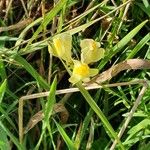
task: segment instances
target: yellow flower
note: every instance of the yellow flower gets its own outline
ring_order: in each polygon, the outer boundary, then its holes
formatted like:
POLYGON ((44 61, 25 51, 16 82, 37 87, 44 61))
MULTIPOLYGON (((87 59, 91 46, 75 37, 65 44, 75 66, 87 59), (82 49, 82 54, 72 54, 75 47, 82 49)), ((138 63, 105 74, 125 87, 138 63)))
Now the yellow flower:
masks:
POLYGON ((98 73, 98 69, 93 69, 89 68, 89 66, 87 64, 77 60, 74 60, 74 66, 72 75, 69 79, 69 82, 73 83, 74 84, 75 84, 80 81, 84 81, 88 79, 90 77, 94 76, 98 73))
POLYGON ((81 47, 81 61, 87 64, 99 61, 100 59, 104 57, 104 52, 106 51, 102 48, 100 48, 100 43, 98 42, 96 42, 92 39, 85 39, 83 40, 82 40, 80 45, 81 47))
POLYGON ((55 56, 60 58, 61 59, 65 60, 67 62, 71 62, 72 60, 71 56, 72 40, 72 36, 70 34, 66 33, 62 33, 62 34, 57 35, 53 38, 53 42, 52 46, 50 45, 48 45, 48 47, 49 53, 50 53, 55 56))

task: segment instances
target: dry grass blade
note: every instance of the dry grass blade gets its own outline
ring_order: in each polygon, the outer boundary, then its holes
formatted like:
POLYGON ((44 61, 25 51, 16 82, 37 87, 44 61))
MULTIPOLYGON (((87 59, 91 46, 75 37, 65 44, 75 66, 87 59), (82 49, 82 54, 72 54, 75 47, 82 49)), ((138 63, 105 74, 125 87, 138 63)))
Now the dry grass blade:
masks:
POLYGON ((94 121, 92 117, 91 119, 91 123, 90 130, 89 134, 90 132, 88 139, 86 147, 86 150, 90 150, 91 149, 94 138, 94 121))
POLYGON ((35 126, 38 122, 42 121, 42 120, 44 116, 43 111, 39 111, 39 112, 35 114, 35 115, 31 117, 26 127, 25 126, 24 134, 25 134, 35 126))
MULTIPOLYGON (((63 104, 59 103, 58 103, 54 105, 53 114, 53 115, 57 113, 60 113, 61 121, 62 123, 66 123, 68 119, 69 115, 68 111, 67 110, 63 104)), ((44 119, 44 115, 43 111, 39 111, 39 112, 35 114, 35 115, 31 117, 24 131, 24 135, 25 134, 35 126, 38 122, 42 121, 43 117, 44 119)))
POLYGON ((89 85, 87 86, 95 85, 95 83, 99 83, 98 84, 102 83, 111 79, 119 73, 124 70, 132 69, 136 70, 134 69, 150 69, 150 62, 149 60, 137 59, 128 59, 130 60, 126 60, 117 64, 113 66, 107 70, 98 75, 89 82, 85 84, 89 85))
POLYGON ((33 21, 31 18, 26 18, 28 19, 24 19, 24 20, 17 23, 18 24, 11 25, 7 27, 0 27, 0 33, 6 31, 16 30, 20 30, 24 28, 28 25, 33 21))

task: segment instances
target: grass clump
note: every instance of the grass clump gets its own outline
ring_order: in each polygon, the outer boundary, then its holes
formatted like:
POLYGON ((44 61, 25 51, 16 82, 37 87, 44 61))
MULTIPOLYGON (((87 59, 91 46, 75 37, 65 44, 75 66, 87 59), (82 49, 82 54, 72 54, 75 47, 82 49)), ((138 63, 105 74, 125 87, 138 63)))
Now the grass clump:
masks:
POLYGON ((148 0, 134 1, 129 0, 119 1, 108 0, 100 1, 83 1, 69 0, 49 1, 43 0, 39 1, 31 0, 9 1, 1 0, 0 5, 0 75, 1 79, 0 90, 0 131, 1 135, 0 140, 0 149, 72 149, 97 149, 101 150, 112 149, 134 149, 143 150, 149 146, 149 105, 149 70, 150 66, 149 59, 150 44, 149 11, 150 4, 148 0), (116 63, 119 67, 115 67, 116 63), (106 70, 110 68, 108 73, 106 70))

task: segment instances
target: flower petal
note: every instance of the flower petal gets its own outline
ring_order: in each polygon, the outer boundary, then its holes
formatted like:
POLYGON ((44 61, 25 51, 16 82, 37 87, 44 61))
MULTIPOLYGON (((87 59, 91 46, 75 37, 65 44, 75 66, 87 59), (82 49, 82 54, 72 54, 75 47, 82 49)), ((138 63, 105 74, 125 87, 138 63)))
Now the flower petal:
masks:
POLYGON ((95 68, 90 69, 88 65, 82 62, 77 60, 73 60, 74 64, 72 75, 69 79, 69 82, 73 83, 74 84, 75 84, 80 81, 86 82, 89 81, 89 77, 96 76, 94 75, 98 74, 98 69, 93 69, 95 68))
POLYGON ((72 75, 69 79, 69 83, 70 81, 71 83, 76 84, 78 82, 82 80, 81 76, 76 75, 72 75))
POLYGON ((77 60, 73 60, 74 64, 72 75, 69 80, 70 82, 74 84, 89 77, 90 73, 90 69, 88 65, 84 63, 82 63, 82 62, 77 60))
POLYGON ((73 73, 74 74, 81 76, 83 78, 90 76, 89 75, 89 69, 90 69, 87 64, 83 63, 79 61, 75 60, 74 62, 74 66, 73 73))
POLYGON ((59 57, 68 62, 72 61, 71 56, 72 40, 72 36, 70 34, 66 33, 62 33, 62 34, 57 35, 53 40, 56 51, 59 57))
POLYGON ((90 71, 90 77, 92 77, 98 74, 99 70, 97 69, 91 68, 90 71))
POLYGON ((83 39, 85 40, 81 40, 80 45, 80 46, 83 52, 84 50, 84 49, 88 48, 89 49, 94 49, 100 47, 100 43, 98 42, 96 42, 92 39, 83 39))
POLYGON ((104 57, 105 50, 103 48, 99 48, 95 50, 87 50, 89 49, 85 50, 83 50, 85 51, 81 53, 81 58, 82 62, 87 63, 87 64, 99 61, 100 59, 104 57))
POLYGON ((67 62, 71 62, 72 60, 71 56, 72 42, 72 36, 70 34, 66 33, 61 33, 63 34, 56 35, 53 39, 53 44, 51 47, 49 44, 48 48, 49 52, 53 55, 60 58, 61 59, 65 60, 67 62))
POLYGON ((49 44, 48 45, 48 49, 49 53, 57 57, 58 57, 57 52, 56 53, 55 48, 51 48, 53 47, 49 44))
POLYGON ((81 60, 82 62, 87 64, 99 61, 100 59, 104 57, 104 52, 106 51, 102 48, 99 48, 100 44, 100 43, 93 41, 95 40, 89 39, 84 39, 86 40, 82 40, 80 45, 82 49, 81 50, 81 60))

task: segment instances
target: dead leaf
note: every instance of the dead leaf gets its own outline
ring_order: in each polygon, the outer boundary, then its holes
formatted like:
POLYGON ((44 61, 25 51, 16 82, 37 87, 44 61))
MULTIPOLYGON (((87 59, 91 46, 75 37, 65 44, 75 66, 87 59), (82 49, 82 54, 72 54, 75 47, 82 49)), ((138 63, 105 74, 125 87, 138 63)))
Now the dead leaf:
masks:
POLYGON ((124 70, 133 69, 133 70, 138 69, 150 69, 150 62, 149 60, 139 59, 128 59, 130 60, 126 60, 117 64, 113 66, 107 70, 99 74, 95 77, 89 82, 85 83, 85 85, 90 86, 97 83, 101 84, 102 83, 106 81, 108 81, 118 74, 119 73, 124 70))
MULTIPOLYGON (((59 103, 58 103, 54 105, 53 111, 53 115, 57 113, 60 113, 61 122, 64 123, 66 123, 68 119, 69 115, 68 111, 67 110, 63 104, 59 103)), ((25 126, 24 134, 25 134, 30 130, 38 123, 44 118, 44 114, 43 111, 39 111, 39 112, 32 116, 29 121, 26 127, 25 126)))

